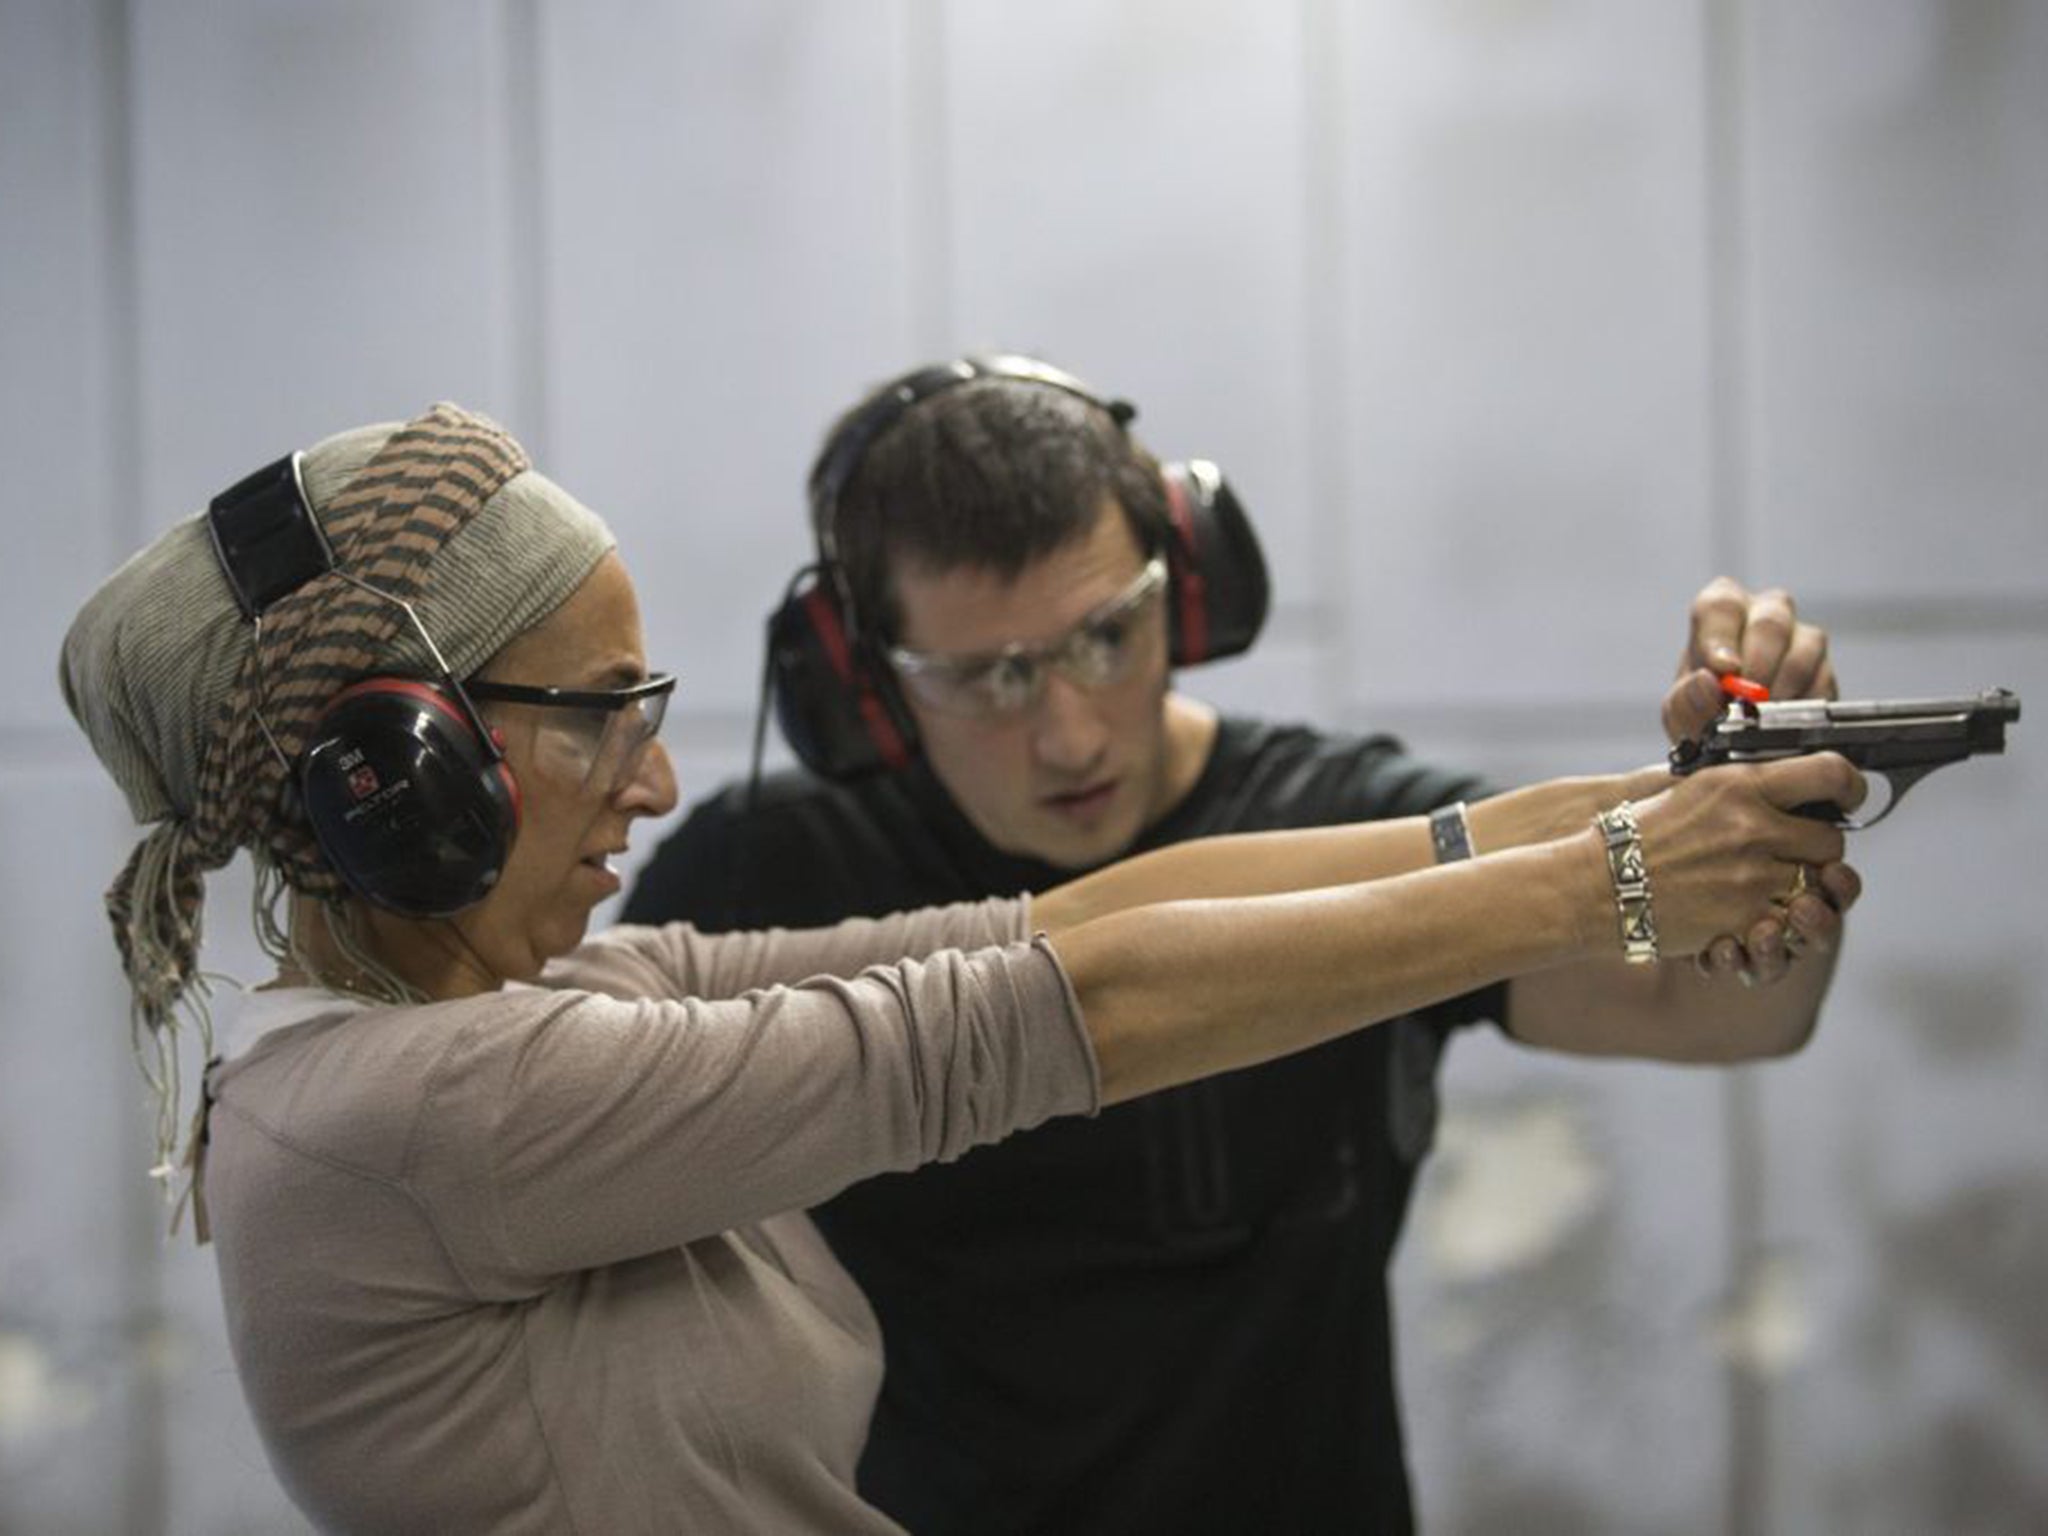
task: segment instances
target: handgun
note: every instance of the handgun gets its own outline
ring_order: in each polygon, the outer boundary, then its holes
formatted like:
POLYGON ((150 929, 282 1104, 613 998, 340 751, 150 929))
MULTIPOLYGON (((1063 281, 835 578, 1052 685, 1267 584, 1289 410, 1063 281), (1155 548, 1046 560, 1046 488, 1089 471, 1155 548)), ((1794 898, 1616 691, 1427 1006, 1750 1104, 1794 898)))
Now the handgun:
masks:
POLYGON ((1679 743, 1670 754, 1671 772, 1681 776, 1721 764, 1768 761, 1827 750, 1839 753, 1861 770, 1881 774, 1890 786, 1890 796, 1878 814, 1858 822, 1847 818, 1838 807, 1825 802, 1798 807, 1799 813, 1830 821, 1848 830, 1862 830, 1886 818, 1913 785, 1936 769, 1974 756, 2004 752, 2006 727, 2019 719, 2021 699, 2012 690, 1994 687, 1971 697, 1917 700, 1757 702, 1737 695, 1723 714, 1699 736, 1679 743))

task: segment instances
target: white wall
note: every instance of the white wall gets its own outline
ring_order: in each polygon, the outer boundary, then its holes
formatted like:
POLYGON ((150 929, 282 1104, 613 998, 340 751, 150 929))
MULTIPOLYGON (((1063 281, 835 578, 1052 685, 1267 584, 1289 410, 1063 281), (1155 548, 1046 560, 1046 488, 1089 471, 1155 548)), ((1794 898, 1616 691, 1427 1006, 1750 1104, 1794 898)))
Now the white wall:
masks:
MULTIPOLYGON (((1419 749, 1509 778, 1648 760, 1687 596, 1716 570, 1790 587, 1826 623, 1851 694, 2048 689, 2048 17, 2042 0, 1664 0, 1036 0, 577 0, 0 0, 0 447, 11 555, 0 567, 0 1341, 0 1529, 55 1534, 295 1530, 238 1403, 206 1255, 161 1241, 114 957, 97 903, 132 834, 51 685, 60 632, 99 574, 250 465, 337 428, 453 398, 497 414, 617 528, 643 589, 653 655, 685 678, 671 725, 687 794, 743 766, 762 617, 804 550, 800 475, 824 421, 870 382, 922 359, 985 344, 1038 350, 1142 405, 1141 431, 1167 456, 1215 456, 1244 494, 1274 559, 1279 611, 1256 654, 1186 681, 1218 702, 1404 732, 1419 749)), ((2010 758, 1944 773, 1855 849, 1870 886, 1822 1037, 1796 1061, 1730 1073, 1574 1064, 1473 1039, 1453 1052, 1449 1112, 1398 1274, 1411 1446, 1426 1525, 1441 1532, 2016 1531, 2047 1525, 2048 1001, 2038 966, 2048 772, 2023 723, 2010 758)), ((218 963, 253 968, 234 878, 212 898, 218 963)))

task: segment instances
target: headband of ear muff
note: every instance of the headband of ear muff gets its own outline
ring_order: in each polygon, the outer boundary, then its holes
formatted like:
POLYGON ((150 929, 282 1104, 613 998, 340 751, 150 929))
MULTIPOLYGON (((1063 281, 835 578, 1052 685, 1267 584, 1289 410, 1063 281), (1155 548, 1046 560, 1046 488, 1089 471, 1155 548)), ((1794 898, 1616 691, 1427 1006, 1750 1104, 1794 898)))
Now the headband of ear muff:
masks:
MULTIPOLYGON (((869 447, 916 404, 940 392, 981 378, 1005 379, 1063 390, 1105 411, 1124 429, 1137 413, 1129 402, 1105 399, 1070 374, 1029 357, 1005 354, 961 359, 905 374, 844 423, 822 453, 810 489, 819 560, 798 573, 767 625, 767 664, 778 724, 800 762, 819 776, 840 782, 906 766, 916 754, 916 728, 878 641, 860 622, 837 548, 838 501, 869 447)), ((1170 524, 1167 543, 1173 663, 1184 667, 1239 654, 1251 646, 1268 611, 1269 589, 1263 554, 1242 506, 1213 462, 1198 460, 1163 466, 1170 524)))

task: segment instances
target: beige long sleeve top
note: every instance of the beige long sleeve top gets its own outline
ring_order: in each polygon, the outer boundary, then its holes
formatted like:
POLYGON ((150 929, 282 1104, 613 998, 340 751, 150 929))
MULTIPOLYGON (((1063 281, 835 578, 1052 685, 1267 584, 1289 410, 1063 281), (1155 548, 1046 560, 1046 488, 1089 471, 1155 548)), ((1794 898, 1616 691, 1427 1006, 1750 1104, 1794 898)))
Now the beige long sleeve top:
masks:
POLYGON ((863 1176, 950 1157, 1056 1114, 1095 1109, 1100 1080, 1070 985, 1047 944, 1028 942, 1024 902, 996 901, 807 931, 706 937, 685 926, 613 929, 549 970, 546 986, 409 1008, 378 1007, 323 991, 257 994, 262 1037, 213 1072, 205 1178, 229 1331, 243 1385, 273 1464, 290 1494, 324 1530, 387 1533, 875 1532, 896 1528, 854 1494, 854 1469, 880 1378, 880 1344, 871 1311, 799 1211, 863 1176))

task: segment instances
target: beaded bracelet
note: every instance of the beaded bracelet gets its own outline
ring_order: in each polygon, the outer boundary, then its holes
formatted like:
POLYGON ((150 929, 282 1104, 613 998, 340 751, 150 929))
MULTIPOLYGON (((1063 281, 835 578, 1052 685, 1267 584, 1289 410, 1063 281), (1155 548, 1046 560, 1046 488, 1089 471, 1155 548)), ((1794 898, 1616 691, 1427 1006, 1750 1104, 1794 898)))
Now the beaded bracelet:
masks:
POLYGON ((1631 963, 1654 963, 1658 958, 1657 931, 1653 911, 1650 883, 1639 829, 1631 803, 1626 800, 1592 818, 1604 840, 1606 857, 1614 892, 1624 959, 1631 963))

